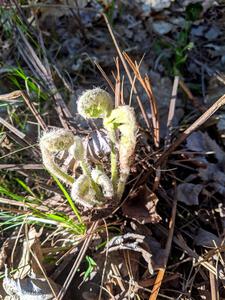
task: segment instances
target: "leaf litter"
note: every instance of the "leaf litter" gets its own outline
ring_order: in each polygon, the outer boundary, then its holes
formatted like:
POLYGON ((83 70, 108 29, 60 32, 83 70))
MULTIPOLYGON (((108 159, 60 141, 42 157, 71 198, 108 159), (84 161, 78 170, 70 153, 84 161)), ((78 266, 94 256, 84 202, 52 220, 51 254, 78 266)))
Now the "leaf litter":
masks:
MULTIPOLYGON (((26 235, 18 235, 18 242, 6 231, 1 238, 2 244, 0 255, 2 275, 5 263, 11 269, 21 266, 25 278, 14 279, 13 274, 7 275, 4 280, 16 289, 17 296, 23 299, 35 290, 39 291, 40 297, 54 297, 49 288, 50 277, 60 285, 58 299, 111 299, 153 299, 160 298, 202 299, 207 295, 219 299, 224 297, 224 244, 224 148, 221 133, 223 129, 223 110, 209 120, 206 108, 223 94, 224 84, 212 84, 212 77, 218 83, 218 72, 223 72, 221 65, 223 53, 222 16, 219 10, 221 2, 209 1, 136 1, 130 3, 84 1, 59 1, 46 3, 27 3, 17 12, 20 17, 19 23, 13 18, 14 2, 2 12, 1 20, 9 19, 1 24, 3 31, 1 49, 2 75, 9 66, 17 67, 18 59, 27 76, 26 81, 9 81, 10 76, 1 76, 2 82, 0 89, 5 94, 17 89, 26 90, 30 99, 21 106, 8 107, 14 112, 4 110, 2 123, 3 131, 12 146, 8 147, 1 145, 4 166, 11 166, 1 179, 2 188, 1 212, 11 212, 15 216, 25 215, 23 220, 30 229, 33 221, 37 228, 42 228, 42 235, 36 236, 38 245, 34 250, 31 243, 27 248, 26 235), (114 90, 116 94, 117 104, 129 101, 134 105, 139 125, 139 135, 134 162, 122 202, 107 203, 105 207, 84 211, 78 206, 83 224, 79 224, 73 210, 65 200, 65 194, 44 170, 35 170, 28 166, 32 163, 40 164, 40 151, 35 145, 28 150, 21 147, 37 143, 40 128, 64 127, 78 133, 85 139, 88 158, 93 165, 97 162, 109 169, 110 144, 101 128, 101 122, 88 122, 77 116, 76 105, 72 103, 72 110, 66 108, 69 101, 75 102, 80 91, 101 85, 110 92, 110 88, 96 68, 96 63, 102 67, 108 82, 116 81, 114 90), (179 75, 180 86, 176 92, 175 108, 172 117, 171 128, 167 128, 167 119, 172 91, 172 83, 175 75, 179 75), (38 95, 30 93, 27 83, 30 75, 50 100, 43 102, 38 95), (15 184, 10 185, 11 176, 20 176, 35 195, 31 198, 15 184), (33 263, 26 264, 30 247, 43 265, 40 273, 33 263), (106 14, 117 43, 112 44, 102 13, 106 14), (31 135, 22 124, 23 119, 35 126, 31 135), (85 254, 96 262, 89 271, 85 262, 85 254), (10 29, 17 42, 15 45, 5 33, 10 29), (195 123, 199 115, 199 107, 206 113, 200 122, 195 123), (29 35, 20 22, 31 25, 29 35), (115 66, 116 46, 121 62, 115 66), (38 284, 44 285, 48 291, 43 295, 38 284), (23 252, 21 260, 15 260, 19 255, 15 251, 23 252), (127 52, 124 57, 117 45, 127 52), (191 17, 193 24, 185 28, 191 17), (37 36, 41 48, 34 43, 37 36), (165 137, 170 141, 170 146, 164 141, 165 137), (12 192, 6 192, 8 184, 12 192), (179 138, 180 131, 186 133, 179 138), (29 273, 35 267, 34 275, 29 273), (13 254, 14 264, 10 259, 13 254)), ((68 153, 57 154, 57 162, 76 177, 82 171, 69 157, 63 162, 68 153)), ((21 224, 16 224, 17 230, 23 231, 21 224)), ((2 214, 2 221, 7 220, 7 216, 2 214)))

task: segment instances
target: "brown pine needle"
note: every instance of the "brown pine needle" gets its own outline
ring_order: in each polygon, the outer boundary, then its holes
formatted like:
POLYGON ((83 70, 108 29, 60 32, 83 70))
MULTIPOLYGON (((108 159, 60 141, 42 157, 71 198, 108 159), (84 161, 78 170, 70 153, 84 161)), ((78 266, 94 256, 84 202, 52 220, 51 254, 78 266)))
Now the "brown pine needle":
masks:
POLYGON ((151 294, 149 300, 156 300, 162 283, 166 270, 166 268, 171 247, 172 243, 174 230, 175 225, 176 211, 177 205, 177 201, 178 200, 174 199, 173 204, 171 217, 169 225, 169 230, 168 237, 165 250, 164 266, 159 271, 156 278, 151 294))
MULTIPOLYGON (((118 44, 115 38, 114 34, 107 18, 105 14, 103 14, 105 21, 111 36, 114 44, 115 46, 122 63, 127 75, 131 85, 132 85, 133 80, 130 72, 126 62, 122 54, 118 44)), ((144 108, 142 103, 138 95, 137 94, 137 90, 135 86, 134 87, 134 92, 136 96, 138 104, 141 110, 142 114, 147 126, 149 129, 151 128, 150 123, 144 108)))

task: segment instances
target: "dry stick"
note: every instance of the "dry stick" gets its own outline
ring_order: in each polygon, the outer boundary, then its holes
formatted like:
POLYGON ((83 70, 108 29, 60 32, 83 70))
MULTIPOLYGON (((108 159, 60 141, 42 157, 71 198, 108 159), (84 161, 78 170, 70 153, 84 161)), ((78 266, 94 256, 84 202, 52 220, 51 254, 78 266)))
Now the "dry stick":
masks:
POLYGON ((57 292, 56 290, 56 286, 54 287, 52 283, 50 281, 47 275, 43 265, 42 264, 39 260, 37 256, 33 251, 31 248, 29 249, 37 265, 40 269, 42 273, 44 278, 48 285, 51 291, 54 296, 54 299, 57 300, 58 300, 57 292))
MULTIPOLYGON (((181 234, 178 233, 176 238, 176 236, 173 237, 173 242, 178 246, 186 253, 190 256, 188 257, 194 258, 196 263, 195 262, 194 266, 201 265, 205 267, 208 271, 213 273, 215 276, 217 273, 216 268, 209 263, 206 259, 201 256, 200 256, 188 246, 181 234)), ((162 225, 158 224, 158 226, 159 230, 163 232, 165 236, 168 236, 168 232, 162 225)), ((224 248, 225 250, 225 247, 224 248)))
MULTIPOLYGON (((131 85, 132 85, 133 80, 127 65, 125 60, 121 52, 117 42, 115 38, 114 34, 107 18, 105 14, 103 14, 103 16, 105 20, 107 26, 111 36, 114 44, 118 53, 122 63, 126 72, 131 85)), ((135 86, 134 87, 134 92, 136 96, 138 103, 142 113, 147 126, 149 129, 151 128, 148 117, 147 116, 146 112, 140 99, 137 93, 137 90, 135 86)))
MULTIPOLYGON (((177 237, 174 237, 173 242, 176 244, 192 258, 194 258, 195 264, 194 262, 193 267, 199 266, 199 265, 203 266, 211 273, 216 276, 218 275, 217 269, 209 262, 207 257, 203 257, 199 255, 189 247, 181 234, 177 234, 177 237)), ((223 249, 220 246, 221 250, 223 249)))
POLYGON ((7 128, 14 134, 22 140, 27 144, 30 145, 28 141, 26 139, 26 135, 12 125, 1 117, 0 118, 0 122, 3 126, 7 128))
POLYGON ((11 152, 6 154, 2 156, 0 156, 0 160, 4 158, 8 157, 14 154, 21 152, 25 150, 27 150, 31 148, 33 148, 39 144, 37 143, 32 145, 26 146, 24 147, 11 152))
MULTIPOLYGON (((132 98, 135 85, 135 84, 137 77, 138 76, 134 75, 134 79, 133 77, 131 88, 129 100, 129 107, 131 104, 132 98)), ((144 55, 143 55, 138 65, 138 69, 139 69, 141 65, 144 58, 144 55)))
POLYGON ((106 269, 108 261, 108 246, 109 238, 109 234, 106 221, 105 220, 104 218, 103 221, 105 226, 106 234, 106 241, 107 241, 106 245, 105 258, 102 274, 101 282, 100 286, 100 290, 98 298, 98 300, 101 300, 102 298, 102 293, 104 281, 105 277, 106 269))
POLYGON ((225 94, 220 98, 204 113, 190 126, 175 140, 171 145, 162 155, 156 162, 155 165, 156 168, 161 165, 168 156, 194 131, 210 118, 213 114, 225 104, 225 94))
POLYGON ((215 275, 217 274, 216 268, 213 266, 201 256, 200 256, 188 246, 181 234, 178 234, 176 238, 175 236, 173 239, 174 243, 175 243, 191 257, 194 258, 196 263, 195 262, 194 266, 200 265, 204 266, 207 270, 215 275))
POLYGON ((95 221, 97 222, 93 223, 88 233, 88 236, 84 242, 78 254, 73 266, 70 271, 70 272, 67 277, 59 294, 58 295, 58 300, 62 300, 76 272, 80 265, 88 247, 91 241, 92 237, 92 233, 94 232, 98 225, 98 221, 95 221))
POLYGON ((135 74, 133 80, 134 81, 132 81, 130 93, 129 100, 129 106, 131 106, 132 99, 133 93, 134 88, 135 84, 137 78, 135 74))
POLYGON ((175 199, 173 200, 173 204, 171 216, 169 227, 168 237, 165 249, 165 252, 164 265, 162 269, 161 267, 158 273, 152 290, 149 300, 156 300, 162 283, 163 279, 165 273, 170 251, 172 243, 174 230, 175 224, 176 212, 177 204, 177 200, 175 199))
MULTIPOLYGON (((160 139, 160 131, 159 118, 157 105, 156 100, 153 93, 151 84, 148 76, 146 75, 145 75, 143 83, 143 86, 148 96, 148 97, 150 104, 152 116, 152 120, 153 126, 155 143, 156 147, 159 147, 160 139)), ((142 80, 140 82, 142 85, 142 80)), ((138 67, 137 65, 136 63, 136 67, 138 67)))

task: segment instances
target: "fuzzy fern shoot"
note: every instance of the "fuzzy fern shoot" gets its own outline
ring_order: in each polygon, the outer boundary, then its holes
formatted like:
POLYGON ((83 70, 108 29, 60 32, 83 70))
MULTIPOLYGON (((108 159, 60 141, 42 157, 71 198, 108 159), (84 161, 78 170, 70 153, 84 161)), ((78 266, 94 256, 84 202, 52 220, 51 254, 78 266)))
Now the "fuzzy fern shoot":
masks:
POLYGON ((85 207, 90 208, 94 206, 101 206, 106 202, 115 199, 120 200, 124 191, 126 182, 129 175, 136 144, 137 127, 134 109, 126 105, 113 109, 113 101, 111 95, 105 91, 99 88, 85 91, 80 97, 77 104, 79 114, 87 119, 92 118, 102 118, 104 127, 107 131, 111 144, 111 179, 107 174, 105 169, 98 170, 98 166, 95 167, 89 164, 82 139, 78 136, 74 136, 69 130, 59 129, 44 133, 40 140, 40 146, 43 162, 47 170, 63 182, 71 186, 71 196, 74 201, 85 207), (68 151, 74 158, 81 167, 82 174, 75 178, 63 171, 55 161, 55 154, 60 151, 68 151))

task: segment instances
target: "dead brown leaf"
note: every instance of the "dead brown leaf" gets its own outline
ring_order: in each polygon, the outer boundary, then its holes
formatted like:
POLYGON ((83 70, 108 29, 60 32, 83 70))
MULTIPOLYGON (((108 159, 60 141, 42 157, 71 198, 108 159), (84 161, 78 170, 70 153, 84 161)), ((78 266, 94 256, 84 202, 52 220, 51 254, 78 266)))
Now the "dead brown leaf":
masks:
POLYGON ((142 224, 151 223, 156 223, 160 222, 161 218, 156 211, 156 207, 158 200, 157 196, 146 186, 148 185, 143 185, 138 188, 125 202, 122 207, 123 214, 127 217, 131 218, 137 221, 142 224))
POLYGON ((198 205, 199 203, 199 195, 203 188, 203 185, 201 184, 186 183, 182 183, 178 185, 176 189, 176 196, 177 200, 186 204, 187 205, 198 205))

